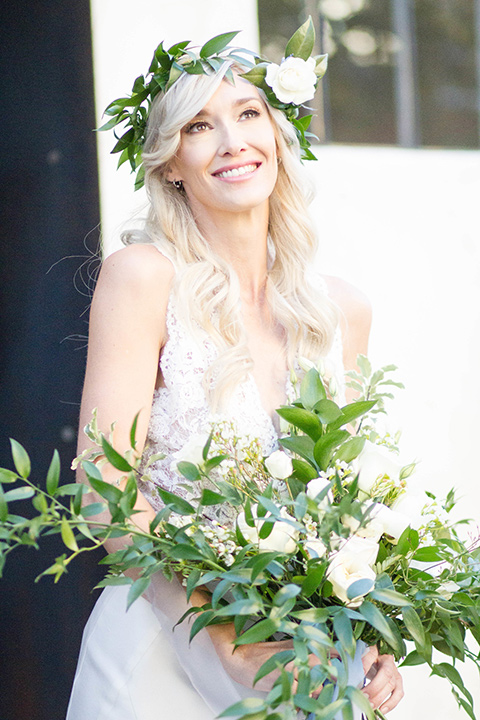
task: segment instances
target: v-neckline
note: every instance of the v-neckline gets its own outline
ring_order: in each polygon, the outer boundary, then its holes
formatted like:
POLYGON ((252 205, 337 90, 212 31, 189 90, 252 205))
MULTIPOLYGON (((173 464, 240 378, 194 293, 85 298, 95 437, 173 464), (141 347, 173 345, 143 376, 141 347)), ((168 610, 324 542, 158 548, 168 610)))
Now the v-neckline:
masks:
MULTIPOLYGON (((246 380, 243 382, 249 382, 253 390, 257 405, 264 417, 268 419, 270 425, 274 431, 277 438, 280 434, 280 428, 277 429, 274 418, 267 410, 263 404, 261 394, 258 385, 252 372, 249 370, 246 380)), ((285 405, 289 402, 288 398, 291 385, 290 374, 286 369, 284 387, 284 397, 281 405, 285 405)), ((277 413, 275 409, 273 413, 277 413)))

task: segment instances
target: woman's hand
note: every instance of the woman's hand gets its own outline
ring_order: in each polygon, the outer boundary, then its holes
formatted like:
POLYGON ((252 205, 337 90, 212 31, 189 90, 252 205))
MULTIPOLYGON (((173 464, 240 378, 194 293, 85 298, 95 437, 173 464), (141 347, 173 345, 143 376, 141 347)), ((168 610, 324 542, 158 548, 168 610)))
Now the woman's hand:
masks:
POLYGON ((362 660, 366 677, 370 681, 363 690, 364 693, 368 698, 374 709, 378 708, 382 713, 386 713, 396 707, 404 695, 402 678, 391 655, 380 655, 376 646, 368 648, 367 653, 363 656, 362 660))

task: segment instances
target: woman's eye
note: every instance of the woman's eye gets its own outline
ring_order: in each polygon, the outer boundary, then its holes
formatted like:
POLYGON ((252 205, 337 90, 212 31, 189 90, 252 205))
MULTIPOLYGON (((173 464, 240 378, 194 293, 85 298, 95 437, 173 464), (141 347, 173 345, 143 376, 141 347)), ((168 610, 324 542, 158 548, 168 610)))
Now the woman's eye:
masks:
POLYGON ((247 109, 241 114, 245 117, 250 118, 257 117, 261 114, 260 113, 258 110, 254 109, 247 109))
POLYGON ((203 121, 199 121, 191 124, 186 127, 185 130, 186 133, 192 133, 201 132, 206 129, 208 127, 207 123, 203 121))

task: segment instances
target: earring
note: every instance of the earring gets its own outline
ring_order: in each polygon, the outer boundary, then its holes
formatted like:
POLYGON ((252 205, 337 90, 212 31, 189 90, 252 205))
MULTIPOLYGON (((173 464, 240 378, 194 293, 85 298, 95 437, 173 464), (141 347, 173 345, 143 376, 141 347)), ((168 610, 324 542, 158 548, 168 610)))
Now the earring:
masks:
POLYGON ((179 189, 183 189, 183 184, 181 180, 174 180, 173 183, 176 189, 181 190, 179 189))

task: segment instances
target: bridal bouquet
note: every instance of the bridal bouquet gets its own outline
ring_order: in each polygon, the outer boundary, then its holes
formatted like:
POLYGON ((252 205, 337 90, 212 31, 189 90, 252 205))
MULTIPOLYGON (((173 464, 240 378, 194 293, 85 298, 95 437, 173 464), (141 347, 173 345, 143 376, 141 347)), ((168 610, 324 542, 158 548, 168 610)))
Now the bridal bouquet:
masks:
POLYGON ((108 538, 130 535, 132 544, 102 559, 109 571, 100 586, 129 583, 129 605, 145 592, 155 572, 182 577, 189 599, 197 587, 208 593, 208 603, 188 610, 191 638, 208 625, 234 622, 237 645, 289 638, 292 647, 275 654, 260 668, 255 681, 275 672, 273 687, 265 698, 248 698, 227 709, 221 716, 255 720, 297 718, 299 710, 318 720, 332 720, 337 715, 349 720, 356 705, 369 720, 382 715, 349 680, 348 668, 362 641, 408 665, 428 664, 432 673, 448 680, 459 706, 474 720, 473 698, 464 685, 457 665, 468 658, 480 668, 480 658, 470 646, 480 641, 480 550, 476 539, 464 540, 461 531, 467 524, 451 519, 455 501, 453 490, 442 503, 431 492, 415 493, 411 479, 415 465, 399 466, 395 437, 380 433, 377 419, 384 411, 387 385, 400 385, 389 378, 393 365, 373 373, 368 359, 359 356, 359 372, 350 373, 350 381, 360 399, 341 408, 329 397, 321 371, 312 366, 305 372, 296 401, 277 410, 285 427, 279 450, 264 458, 257 438, 239 437, 232 422, 214 423, 208 436, 194 438, 178 455, 176 469, 183 478, 178 495, 158 487, 163 506, 145 533, 133 523, 139 474, 148 479, 148 471, 135 456, 135 422, 131 434, 132 451, 121 457, 91 421, 88 431, 98 450, 81 460, 90 484, 59 485, 59 456, 54 454, 44 489, 31 480, 28 453, 12 440, 15 471, 0 468, 0 559, 2 566, 9 552, 19 545, 37 545, 41 534, 60 533, 67 551, 42 573, 59 579, 75 556, 104 544, 108 538), (99 454, 128 477, 124 490, 102 480, 97 461, 99 454), (37 514, 31 519, 10 512, 10 501, 31 499, 37 514), (92 488, 103 502, 82 503, 82 496, 92 488), (108 524, 95 518, 107 506, 112 519, 108 524), (131 567, 141 571, 135 582, 122 573, 131 567))

